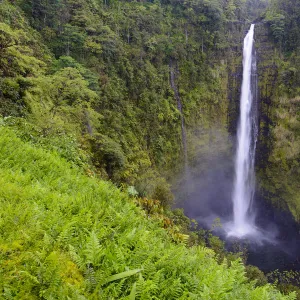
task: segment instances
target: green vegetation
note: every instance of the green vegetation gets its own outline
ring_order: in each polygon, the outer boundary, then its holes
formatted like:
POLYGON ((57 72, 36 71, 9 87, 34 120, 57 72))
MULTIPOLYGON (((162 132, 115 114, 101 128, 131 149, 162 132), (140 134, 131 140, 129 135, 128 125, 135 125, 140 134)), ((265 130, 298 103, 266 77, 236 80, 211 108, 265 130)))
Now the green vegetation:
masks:
POLYGON ((145 218, 144 213, 130 199, 111 184, 82 174, 79 168, 63 159, 56 153, 46 151, 29 143, 22 142, 13 131, 2 126, 0 130, 0 150, 1 180, 0 197, 1 201, 0 232, 0 259, 1 263, 0 282, 1 297, 7 299, 172 299, 294 299, 293 295, 283 296, 271 286, 255 287, 254 282, 247 284, 244 266, 238 261, 233 261, 228 268, 226 261, 218 265, 212 250, 198 246, 188 248, 181 242, 174 243, 158 219, 145 218))
POLYGON ((118 184, 134 185, 140 194, 151 197, 159 189, 169 189, 164 178, 168 179, 181 170, 183 158, 180 112, 170 82, 170 73, 174 72, 174 79, 182 102, 189 147, 189 161, 194 161, 210 137, 207 133, 211 125, 226 133, 227 122, 227 68, 232 59, 221 61, 224 53, 231 49, 229 41, 235 34, 235 29, 226 28, 232 23, 245 20, 245 1, 237 0, 227 2, 217 1, 182 2, 170 1, 155 2, 91 1, 12 1, 3 0, 0 9, 0 71, 3 76, 0 80, 1 98, 0 115, 5 116, 24 117, 32 126, 33 133, 26 130, 28 137, 33 136, 37 143, 45 143, 50 146, 62 148, 58 136, 74 140, 78 147, 89 160, 90 166, 103 178, 109 179, 118 184), (196 128, 202 128, 202 133, 196 132, 196 128))
MULTIPOLYGON (((288 207, 300 221, 299 184, 300 180, 299 107, 300 77, 298 4, 296 0, 273 0, 262 15, 268 1, 248 0, 181 1, 169 0, 137 2, 114 0, 47 0, 2 0, 0 4, 0 191, 0 296, 5 299, 293 299, 295 294, 283 296, 272 285, 265 285, 267 281, 263 273, 253 266, 244 267, 237 254, 226 253, 223 242, 208 231, 189 232, 191 221, 179 210, 171 212, 167 209, 174 201, 169 182, 182 170, 184 154, 182 137, 187 137, 189 163, 202 169, 209 168, 210 162, 203 159, 207 153, 227 157, 231 146, 228 137, 228 129, 236 113, 234 91, 230 91, 231 81, 241 64, 240 49, 245 26, 254 19, 262 19, 269 31, 269 40, 277 45, 272 62, 278 72, 273 93, 265 95, 273 104, 268 116, 273 122, 261 123, 269 130, 272 142, 264 135, 268 150, 266 162, 259 170, 263 189, 273 201, 288 207), (186 135, 182 135, 181 118, 184 118, 186 135), (286 176, 282 178, 282 167, 286 176)), ((279 283, 284 294, 294 290, 293 281, 274 273, 270 281, 279 283)), ((231 87, 236 87, 238 78, 231 87)))
POLYGON ((300 222, 300 199, 299 190, 300 174, 299 170, 300 156, 300 116, 299 112, 300 74, 300 58, 299 54, 300 38, 299 34, 300 30, 299 15, 300 7, 298 1, 290 0, 291 1, 272 0, 263 18, 265 26, 263 32, 269 36, 269 43, 264 45, 267 49, 261 67, 263 73, 261 87, 261 98, 263 99, 261 108, 262 116, 261 129, 264 133, 261 138, 261 143, 264 147, 260 149, 266 153, 262 157, 262 161, 259 169, 260 181, 264 194, 275 204, 279 207, 291 211, 295 219, 300 222))

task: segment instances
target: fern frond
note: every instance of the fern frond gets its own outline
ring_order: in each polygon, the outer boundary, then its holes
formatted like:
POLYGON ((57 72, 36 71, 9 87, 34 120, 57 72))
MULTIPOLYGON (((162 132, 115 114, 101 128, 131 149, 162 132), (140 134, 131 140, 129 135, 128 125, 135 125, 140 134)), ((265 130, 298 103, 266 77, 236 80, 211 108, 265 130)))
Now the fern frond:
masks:
POLYGON ((118 280, 128 277, 132 276, 142 271, 142 269, 134 269, 136 270, 131 270, 127 271, 117 274, 111 276, 107 278, 106 283, 107 283, 118 280))
POLYGON ((86 245, 86 247, 83 251, 83 252, 85 256, 85 263, 88 264, 92 264, 94 267, 99 265, 102 257, 104 254, 104 250, 102 246, 101 246, 98 238, 95 232, 93 231, 92 231, 86 245))
POLYGON ((135 300, 136 298, 136 287, 137 283, 135 282, 132 287, 128 300, 135 300))
POLYGON ((75 248, 71 245, 69 245, 69 252, 70 256, 73 261, 78 267, 80 270, 84 270, 86 265, 85 266, 85 262, 84 260, 81 256, 77 254, 75 248))

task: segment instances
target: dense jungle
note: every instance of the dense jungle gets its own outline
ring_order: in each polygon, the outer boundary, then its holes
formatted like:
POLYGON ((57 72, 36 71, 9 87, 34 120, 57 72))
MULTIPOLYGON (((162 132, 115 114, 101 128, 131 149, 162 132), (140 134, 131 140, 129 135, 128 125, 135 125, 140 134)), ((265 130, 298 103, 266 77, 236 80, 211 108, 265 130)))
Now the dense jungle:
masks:
POLYGON ((0 0, 0 286, 0 299, 207 299, 300 299, 300 142, 300 0, 153 0, 145 1, 97 0, 0 0), (232 211, 231 197, 243 75, 243 41, 251 24, 255 24, 254 40, 257 59, 257 141, 255 161, 256 188, 254 205, 257 212, 257 224, 270 230, 270 238, 278 226, 278 238, 286 242, 283 252, 271 254, 272 244, 268 244, 254 256, 248 241, 235 239, 228 244, 221 231, 232 211), (293 251, 292 263, 281 262, 281 253, 293 251), (264 261, 268 254, 272 263, 264 261))

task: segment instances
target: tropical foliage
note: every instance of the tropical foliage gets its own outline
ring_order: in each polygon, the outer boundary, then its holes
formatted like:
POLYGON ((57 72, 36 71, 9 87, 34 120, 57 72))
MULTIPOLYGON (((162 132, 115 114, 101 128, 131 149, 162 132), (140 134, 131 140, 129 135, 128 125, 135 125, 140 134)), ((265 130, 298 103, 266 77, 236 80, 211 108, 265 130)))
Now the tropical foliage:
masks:
MULTIPOLYGON (((221 66, 219 57, 229 48, 227 36, 232 36, 234 29, 224 30, 228 23, 245 20, 245 0, 184 2, 168 1, 156 2, 98 1, 12 1, 3 0, 0 9, 0 42, 1 102, 0 113, 4 116, 25 117, 36 129, 30 134, 38 139, 51 141, 58 136, 72 136, 81 150, 85 151, 100 175, 119 184, 135 185, 140 194, 153 195, 167 176, 181 170, 184 149, 181 132, 181 112, 184 116, 189 144, 189 160, 194 160, 199 150, 196 140, 201 140, 200 145, 207 141, 207 132, 199 134, 193 129, 201 127, 207 130, 211 123, 225 131, 227 120, 227 110, 226 61, 221 66), (174 88, 178 90, 182 107, 182 112, 178 107, 174 88), (170 77, 174 77, 174 86, 170 82, 170 77)), ((169 189, 166 183, 163 189, 169 189)))
POLYGON ((269 199, 279 207, 291 211, 296 220, 300 221, 300 208, 299 185, 300 176, 299 172, 300 150, 300 131, 299 114, 300 76, 299 69, 300 65, 299 48, 300 42, 299 5, 299 1, 290 1, 272 0, 264 16, 263 20, 267 29, 267 33, 273 42, 269 47, 269 58, 265 59, 264 64, 264 81, 262 89, 264 111, 262 131, 265 132, 261 142, 264 146, 264 152, 267 153, 267 159, 260 170, 260 179, 264 193, 269 199))
POLYGON ((283 296, 271 286, 255 287, 255 282, 247 283, 244 267, 240 261, 233 261, 228 268, 226 261, 219 265, 213 251, 199 246, 187 248, 183 242, 174 243, 161 223, 156 219, 146 219, 143 212, 130 199, 111 184, 83 174, 79 168, 63 159, 56 152, 48 152, 29 143, 22 142, 13 131, 1 126, 0 131, 1 184, 0 193, 1 204, 0 225, 0 259, 1 263, 0 282, 1 298, 10 299, 203 299, 294 299, 293 295, 283 296))
MULTIPOLYGON (((208 232, 189 233, 190 221, 179 210, 172 212, 165 210, 174 202, 168 180, 182 169, 187 144, 187 158, 191 165, 199 162, 205 153, 228 152, 231 145, 227 136, 231 118, 229 82, 241 60, 240 53, 241 38, 248 21, 258 18, 267 1, 223 0, 176 1, 170 0, 137 2, 114 0, 47 0, 2 0, 0 4, 0 198, 0 295, 5 299, 295 299, 294 294, 287 295, 292 288, 284 286, 284 296, 265 281, 263 274, 253 266, 245 268, 235 255, 225 255, 223 242, 208 232), (218 148, 212 146, 213 130, 226 138, 226 145, 218 148), (260 278, 260 283, 248 279, 260 278)), ((280 0, 273 0, 263 18, 269 29, 269 35, 279 45, 275 57, 280 76, 274 100, 279 110, 270 112, 277 124, 270 130, 275 147, 269 151, 268 166, 260 170, 268 180, 263 182, 263 188, 286 202, 293 213, 299 219, 299 164, 298 133, 299 75, 297 70, 298 26, 297 12, 290 12, 292 7, 298 8, 296 1, 289 1, 287 6, 280 0), (280 161, 287 175, 284 180, 278 178, 280 161)))

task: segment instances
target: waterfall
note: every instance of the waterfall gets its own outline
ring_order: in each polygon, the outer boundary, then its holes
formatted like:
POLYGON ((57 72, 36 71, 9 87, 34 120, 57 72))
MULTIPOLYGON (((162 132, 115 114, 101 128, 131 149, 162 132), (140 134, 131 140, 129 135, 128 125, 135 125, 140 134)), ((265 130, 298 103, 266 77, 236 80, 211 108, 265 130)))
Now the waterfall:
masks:
POLYGON ((189 174, 188 165, 187 144, 187 141, 185 128, 185 124, 182 106, 182 104, 178 89, 176 82, 176 72, 178 72, 177 68, 173 66, 173 61, 171 58, 170 63, 170 80, 171 88, 173 89, 176 101, 177 101, 177 107, 180 113, 181 123, 181 134, 183 150, 184 160, 185 174, 186 180, 188 177, 188 172, 189 174))
POLYGON ((240 102, 240 114, 238 130, 238 138, 235 162, 235 178, 232 198, 233 204, 233 222, 230 235, 241 237, 255 232, 254 220, 254 216, 251 212, 251 207, 255 189, 255 173, 254 169, 257 132, 257 91, 256 60, 254 48, 254 24, 252 24, 244 40, 243 59, 243 77, 240 102))

